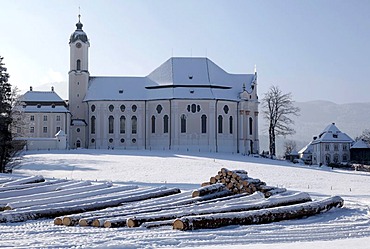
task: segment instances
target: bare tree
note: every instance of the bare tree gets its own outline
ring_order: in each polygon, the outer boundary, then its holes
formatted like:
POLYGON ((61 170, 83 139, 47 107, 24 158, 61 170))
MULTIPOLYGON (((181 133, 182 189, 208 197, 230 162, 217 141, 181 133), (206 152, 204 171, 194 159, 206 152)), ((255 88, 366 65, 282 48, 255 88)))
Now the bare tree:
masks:
POLYGON ((263 111, 263 117, 268 121, 269 125, 269 151, 271 156, 276 156, 276 136, 282 135, 283 136, 291 135, 295 133, 295 130, 290 126, 294 124, 294 121, 289 117, 290 115, 299 116, 300 109, 294 106, 291 93, 282 93, 278 86, 271 86, 269 90, 265 95, 262 101, 263 111))
POLYGON ((289 155, 292 151, 296 151, 297 149, 297 145, 295 141, 291 140, 286 140, 284 143, 285 155, 289 155))
POLYGON ((357 140, 361 139, 368 143, 370 143, 370 129, 365 129, 360 136, 355 139, 357 140))

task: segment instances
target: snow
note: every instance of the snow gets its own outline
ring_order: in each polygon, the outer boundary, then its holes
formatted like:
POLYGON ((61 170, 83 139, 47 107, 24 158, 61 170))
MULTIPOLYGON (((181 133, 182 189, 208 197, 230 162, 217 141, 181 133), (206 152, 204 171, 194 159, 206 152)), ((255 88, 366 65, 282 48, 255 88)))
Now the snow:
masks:
POLYGON ((28 102, 40 102, 38 103, 45 102, 54 102, 56 103, 61 102, 65 103, 64 102, 59 96, 56 92, 52 91, 27 91, 20 99, 21 101, 28 102))
POLYGON ((150 229, 142 228, 103 228, 54 226, 52 219, 47 219, 15 223, 0 223, 0 247, 31 248, 29 247, 46 248, 76 247, 85 248, 154 248, 160 247, 173 248, 189 248, 193 247, 210 248, 313 248, 317 249, 348 248, 364 248, 370 241, 370 221, 369 217, 370 195, 370 174, 365 172, 345 171, 323 167, 295 165, 288 162, 230 154, 212 153, 187 154, 183 152, 167 151, 88 150, 72 150, 68 151, 47 151, 29 152, 25 155, 20 167, 14 171, 18 176, 42 175, 46 178, 65 178, 77 180, 111 181, 115 184, 135 184, 140 186, 155 187, 161 186, 174 187, 189 191, 199 188, 199 184, 216 175, 221 168, 238 169, 246 170, 250 177, 258 178, 272 186, 283 187, 293 191, 308 192, 313 199, 322 199, 336 194, 344 198, 344 208, 334 209, 322 214, 302 219, 278 222, 267 224, 243 226, 231 226, 215 229, 208 229, 185 232, 174 230, 170 227, 163 227, 150 229))

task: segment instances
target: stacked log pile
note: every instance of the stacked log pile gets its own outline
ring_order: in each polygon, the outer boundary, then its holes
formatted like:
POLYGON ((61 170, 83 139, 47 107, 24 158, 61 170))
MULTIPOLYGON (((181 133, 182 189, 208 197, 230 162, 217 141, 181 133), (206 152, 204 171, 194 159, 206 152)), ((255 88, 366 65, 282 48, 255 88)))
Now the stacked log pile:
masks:
POLYGON ((140 188, 133 185, 125 185, 115 186, 111 183, 95 183, 80 181, 56 180, 46 180, 39 176, 21 179, 9 178, 0 179, 0 222, 15 222, 45 218, 54 218, 54 225, 108 227, 137 227, 152 228, 160 226, 171 226, 175 229, 182 230, 189 230, 207 228, 215 228, 230 225, 241 225, 265 223, 283 220, 300 218, 324 212, 332 208, 343 206, 343 199, 337 196, 313 202, 307 193, 288 191, 284 188, 271 187, 259 179, 249 177, 247 172, 243 170, 229 170, 223 167, 216 176, 211 177, 209 181, 194 191, 182 192, 177 188, 155 187, 140 188))
POLYGON ((201 188, 192 193, 197 193, 202 191, 206 191, 209 189, 213 189, 213 186, 217 186, 216 188, 220 190, 222 187, 219 185, 222 184, 226 187, 223 188, 230 191, 235 194, 246 193, 251 194, 257 191, 264 193, 265 197, 269 197, 275 194, 281 193, 287 190, 284 188, 280 188, 269 186, 264 182, 259 179, 249 177, 247 171, 243 170, 230 170, 226 168, 222 168, 216 175, 210 178, 209 182, 205 182, 201 184, 201 188))

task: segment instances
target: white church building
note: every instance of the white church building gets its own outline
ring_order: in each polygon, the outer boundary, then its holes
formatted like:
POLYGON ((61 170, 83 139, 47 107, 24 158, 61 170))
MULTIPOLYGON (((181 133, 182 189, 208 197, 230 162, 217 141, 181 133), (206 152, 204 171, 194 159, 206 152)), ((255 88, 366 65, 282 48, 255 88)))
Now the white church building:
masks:
POLYGON ((113 77, 91 76, 88 65, 90 41, 82 28, 82 24, 79 20, 69 42, 70 52, 69 91, 68 110, 71 116, 69 126, 66 130, 69 148, 110 149, 143 149, 200 151, 215 152, 228 152, 250 154, 259 152, 258 125, 258 118, 257 73, 249 74, 231 74, 226 72, 208 58, 194 58, 174 57, 169 59, 146 76, 140 77, 113 77))

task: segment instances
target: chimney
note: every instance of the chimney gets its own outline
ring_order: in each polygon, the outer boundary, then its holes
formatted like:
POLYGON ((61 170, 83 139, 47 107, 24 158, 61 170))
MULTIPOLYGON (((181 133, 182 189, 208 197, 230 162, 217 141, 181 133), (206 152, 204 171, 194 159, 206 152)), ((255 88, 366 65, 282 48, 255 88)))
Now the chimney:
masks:
POLYGON ((52 86, 51 89, 52 92, 54 92, 54 86, 52 86))
POLYGON ((31 85, 30 87, 30 91, 33 91, 33 87, 31 85))

